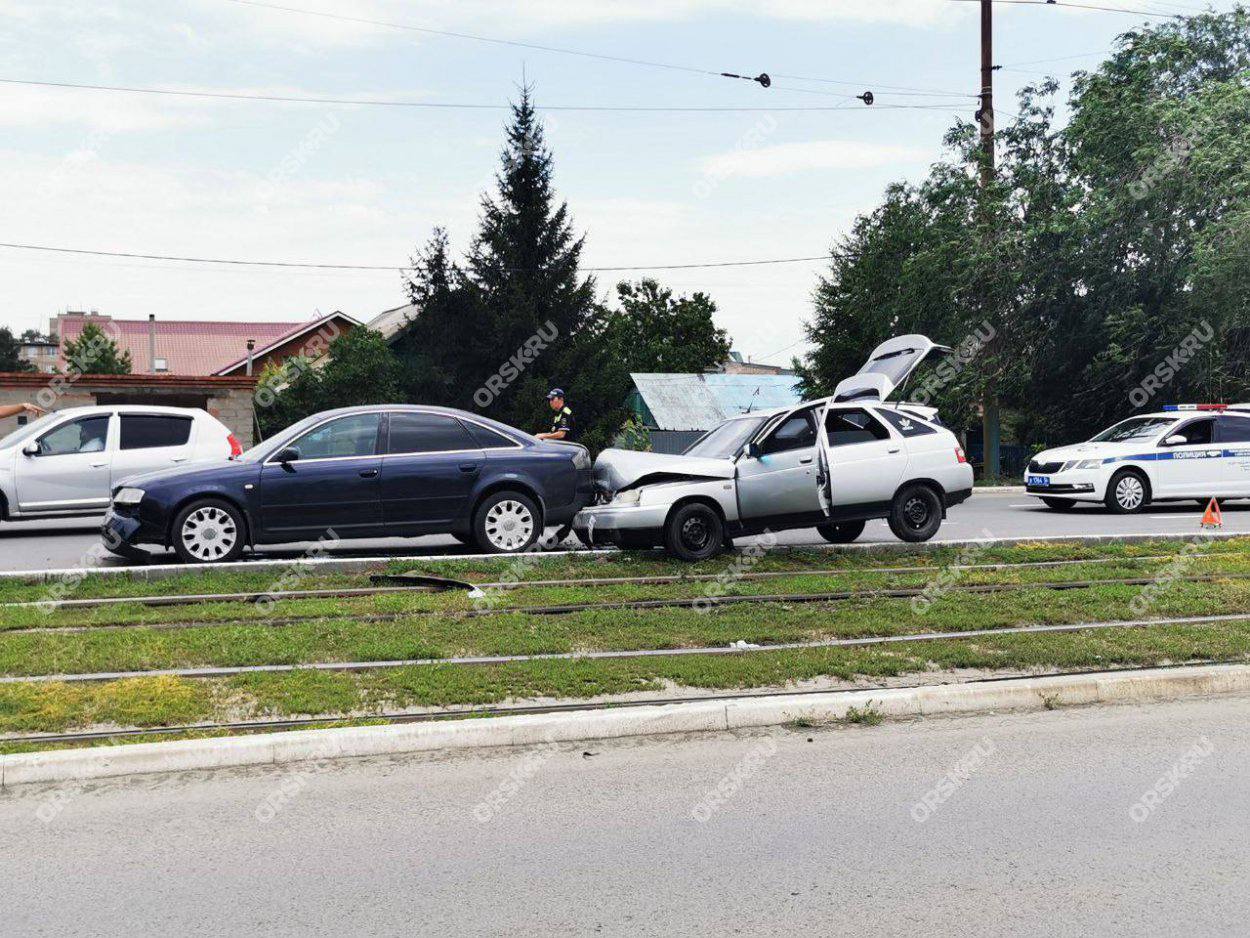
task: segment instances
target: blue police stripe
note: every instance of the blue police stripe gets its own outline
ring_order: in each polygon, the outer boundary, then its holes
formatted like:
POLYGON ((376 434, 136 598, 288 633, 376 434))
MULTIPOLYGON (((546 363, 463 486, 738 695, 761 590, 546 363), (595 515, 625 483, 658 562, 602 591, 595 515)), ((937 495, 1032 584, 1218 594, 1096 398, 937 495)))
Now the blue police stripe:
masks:
POLYGON ((1220 450, 1147 453, 1129 456, 1103 458, 1103 465, 1117 462, 1134 461, 1154 461, 1221 458, 1250 458, 1250 449, 1224 449, 1220 450))

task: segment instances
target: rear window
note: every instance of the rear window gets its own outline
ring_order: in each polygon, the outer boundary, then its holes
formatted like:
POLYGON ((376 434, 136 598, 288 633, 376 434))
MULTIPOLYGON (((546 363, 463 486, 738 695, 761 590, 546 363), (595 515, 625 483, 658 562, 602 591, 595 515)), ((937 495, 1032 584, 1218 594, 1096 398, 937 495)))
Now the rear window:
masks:
POLYGON ((128 450, 185 445, 189 440, 192 424, 191 418, 168 415, 129 415, 123 414, 120 418, 121 423, 120 450, 128 450))
POLYGON ((912 415, 885 408, 881 408, 876 411, 878 415, 894 426, 903 436, 908 438, 936 433, 936 429, 912 415))
POLYGON ((474 440, 476 446, 485 449, 508 447, 514 448, 519 444, 502 434, 470 421, 461 421, 474 440))

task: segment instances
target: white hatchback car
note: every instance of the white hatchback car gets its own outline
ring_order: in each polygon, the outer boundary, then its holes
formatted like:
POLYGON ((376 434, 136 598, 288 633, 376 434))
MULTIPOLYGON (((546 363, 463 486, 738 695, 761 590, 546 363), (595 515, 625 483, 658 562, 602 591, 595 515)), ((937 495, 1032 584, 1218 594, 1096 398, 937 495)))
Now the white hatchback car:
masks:
POLYGON ((601 452, 594 466, 600 504, 577 513, 573 528, 585 544, 611 543, 628 548, 662 545, 686 561, 704 559, 718 552, 728 537, 813 527, 828 541, 845 544, 859 537, 869 519, 885 518, 898 538, 916 543, 936 535, 948 508, 972 495, 973 473, 954 434, 941 424, 933 407, 886 401, 931 351, 947 351, 919 334, 895 338, 877 347, 859 373, 840 382, 832 397, 773 411, 734 416, 708 432, 680 456, 612 449, 601 452))
POLYGON ((0 439, 0 518, 13 521, 100 514, 108 508, 113 485, 126 476, 196 461, 226 460, 243 452, 240 443, 226 426, 202 409, 133 405, 75 407, 46 414, 0 439))
POLYGON ((1034 456, 1025 470, 1026 491, 1054 510, 1068 509, 1078 502, 1102 503, 1115 513, 1139 512, 1152 502, 1190 500, 1206 503, 1210 498, 1250 498, 1250 405, 1183 404, 1165 406, 1162 411, 1130 417, 1101 432, 1087 442, 1043 451, 1034 456))

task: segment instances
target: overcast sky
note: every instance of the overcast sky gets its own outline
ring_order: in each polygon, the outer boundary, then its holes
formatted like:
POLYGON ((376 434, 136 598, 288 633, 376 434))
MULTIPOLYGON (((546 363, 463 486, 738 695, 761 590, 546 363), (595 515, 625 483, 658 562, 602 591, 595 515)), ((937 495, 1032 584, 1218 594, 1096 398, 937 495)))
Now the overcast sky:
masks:
MULTIPOLYGON (((526 75, 540 105, 841 107, 848 110, 677 113, 550 111, 545 116, 558 190, 586 238, 585 264, 593 268, 821 256, 893 179, 918 179, 941 153, 941 137, 958 115, 971 116, 978 83, 978 4, 956 0, 570 0, 403 2, 396 0, 287 0, 282 5, 700 69, 774 75, 773 88, 688 71, 635 65, 265 9, 228 0, 101 2, 0 0, 0 78, 265 94, 505 105, 526 75), (874 108, 840 97, 872 89, 874 108), (952 95, 911 97, 890 84, 952 95), (890 104, 928 105, 929 109, 887 109, 890 104)), ((446 226, 459 253, 475 231, 479 195, 495 171, 507 112, 210 100, 3 84, 0 88, 0 241, 151 254, 329 263, 402 265, 436 225, 446 226)), ((338 308, 363 320, 405 301, 396 272, 262 269, 55 255, 0 248, 0 320, 16 330, 43 326, 58 310, 90 308, 118 317, 300 320, 338 308)), ((677 292, 707 291, 720 306, 719 320, 743 354, 783 365, 798 350, 820 262, 760 267, 653 272, 677 292)), ((998 5, 996 42, 1000 119, 1020 84, 1097 63, 1117 35, 1145 17, 1053 7, 998 5), (1009 66, 1063 56, 1066 61, 1009 66)), ((1099 0, 1102 5, 1147 10, 1197 9, 1201 1, 1099 0)), ((595 276, 603 294, 623 275, 603 272, 595 276)))

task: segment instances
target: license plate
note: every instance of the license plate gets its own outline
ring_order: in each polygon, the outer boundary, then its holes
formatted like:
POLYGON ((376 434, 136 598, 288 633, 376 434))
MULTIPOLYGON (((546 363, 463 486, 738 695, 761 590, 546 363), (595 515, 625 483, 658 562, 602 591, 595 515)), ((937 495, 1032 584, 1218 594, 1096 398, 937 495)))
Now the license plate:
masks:
POLYGON ((1044 487, 1048 487, 1050 484, 1050 479, 1046 476, 1028 476, 1027 481, 1027 486, 1044 487))

